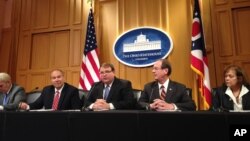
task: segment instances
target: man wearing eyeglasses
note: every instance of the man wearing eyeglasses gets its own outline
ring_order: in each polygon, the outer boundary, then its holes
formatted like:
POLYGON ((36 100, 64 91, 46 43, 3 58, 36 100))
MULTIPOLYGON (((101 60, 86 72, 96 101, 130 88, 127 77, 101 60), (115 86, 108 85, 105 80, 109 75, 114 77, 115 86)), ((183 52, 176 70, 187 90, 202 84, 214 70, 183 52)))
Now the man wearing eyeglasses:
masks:
POLYGON ((170 77, 172 69, 170 64, 167 60, 163 59, 159 59, 161 60, 156 61, 153 67, 152 72, 154 76, 155 80, 146 84, 140 98, 139 99, 138 103, 139 107, 139 109, 146 109, 160 111, 164 111, 168 110, 173 111, 179 110, 184 111, 193 111, 197 108, 194 102, 191 98, 187 93, 186 90, 186 86, 180 83, 171 80, 170 77))
POLYGON ((26 97, 24 88, 15 84, 12 83, 10 75, 6 73, 2 72, 1 74, 0 72, 0 110, 8 110, 6 111, 13 110, 17 110, 19 102, 27 100, 26 99, 26 97))
POLYGON ((133 109, 135 104, 135 102, 132 89, 132 85, 130 81, 128 80, 120 79, 115 76, 115 69, 113 65, 113 64, 108 63, 104 63, 103 65, 102 63, 100 70, 99 69, 100 75, 100 77, 101 81, 99 82, 94 83, 91 88, 87 97, 87 101, 85 107, 88 107, 88 109, 96 111, 101 110, 105 110, 126 109, 133 109))

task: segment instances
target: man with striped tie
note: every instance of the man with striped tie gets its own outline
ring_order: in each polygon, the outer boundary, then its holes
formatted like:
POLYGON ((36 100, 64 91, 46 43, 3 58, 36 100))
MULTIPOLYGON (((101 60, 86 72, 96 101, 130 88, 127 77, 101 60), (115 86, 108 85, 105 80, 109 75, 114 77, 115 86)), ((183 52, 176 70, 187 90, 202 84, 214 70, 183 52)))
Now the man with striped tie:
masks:
POLYGON ((188 111, 192 111, 196 109, 196 106, 194 102, 191 98, 187 93, 186 90, 186 86, 180 83, 171 80, 170 77, 172 69, 170 63, 165 59, 161 59, 157 61, 156 61, 153 67, 152 73, 153 73, 155 80, 155 81, 147 83, 144 87, 144 90, 143 90, 138 102, 138 108, 141 109, 147 109, 160 111, 165 110, 175 110, 188 111))

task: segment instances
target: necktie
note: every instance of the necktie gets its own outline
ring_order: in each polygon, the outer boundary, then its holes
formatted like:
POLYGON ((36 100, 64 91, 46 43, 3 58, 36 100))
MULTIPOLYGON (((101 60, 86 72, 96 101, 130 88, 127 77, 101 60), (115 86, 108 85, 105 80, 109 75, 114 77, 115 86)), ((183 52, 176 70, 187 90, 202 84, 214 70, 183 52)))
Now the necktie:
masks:
POLYGON ((53 110, 57 110, 58 106, 59 98, 60 94, 59 91, 56 91, 53 102, 52 108, 53 110))
POLYGON ((3 105, 6 105, 8 102, 8 96, 9 95, 5 94, 4 95, 3 105))
POLYGON ((109 85, 107 85, 104 90, 104 99, 106 100, 108 96, 110 89, 109 90, 109 85))
POLYGON ((163 100, 165 100, 166 96, 165 87, 163 85, 159 88, 161 89, 160 98, 163 100))

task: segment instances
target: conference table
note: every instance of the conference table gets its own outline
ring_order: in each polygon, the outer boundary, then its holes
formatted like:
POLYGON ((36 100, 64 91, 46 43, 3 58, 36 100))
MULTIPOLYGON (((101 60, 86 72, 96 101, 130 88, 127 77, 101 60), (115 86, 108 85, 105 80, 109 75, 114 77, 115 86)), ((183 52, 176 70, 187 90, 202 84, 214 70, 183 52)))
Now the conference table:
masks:
POLYGON ((24 141, 94 141, 102 139, 106 141, 132 141, 136 140, 141 141, 156 141, 158 140, 175 141, 185 140, 190 141, 217 141, 242 140, 243 138, 233 136, 237 127, 245 127, 249 129, 250 121, 250 113, 244 112, 212 112, 206 111, 184 112, 164 112, 148 111, 126 110, 115 111, 53 111, 55 112, 47 111, 6 112, 0 111, 0 141, 15 141, 19 140, 24 141))

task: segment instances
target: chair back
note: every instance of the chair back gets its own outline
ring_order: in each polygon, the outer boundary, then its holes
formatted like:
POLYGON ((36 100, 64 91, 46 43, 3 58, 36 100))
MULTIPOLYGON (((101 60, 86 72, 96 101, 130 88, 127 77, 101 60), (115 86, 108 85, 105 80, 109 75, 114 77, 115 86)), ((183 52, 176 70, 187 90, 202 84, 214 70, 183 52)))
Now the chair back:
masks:
POLYGON ((41 91, 34 91, 26 93, 27 94, 27 98, 26 101, 28 104, 32 103, 37 100, 38 96, 39 98, 41 94, 41 91))
POLYGON ((79 89, 79 97, 81 101, 82 105, 83 105, 85 101, 89 91, 87 90, 79 89))
POLYGON ((138 101, 141 95, 141 90, 137 89, 133 89, 134 99, 135 97, 136 101, 138 101))
POLYGON ((190 88, 186 88, 186 92, 188 96, 190 96, 191 99, 192 97, 192 89, 190 88))
POLYGON ((212 97, 214 97, 215 96, 217 92, 217 88, 212 88, 211 92, 212 90, 211 94, 212 92, 212 97))

